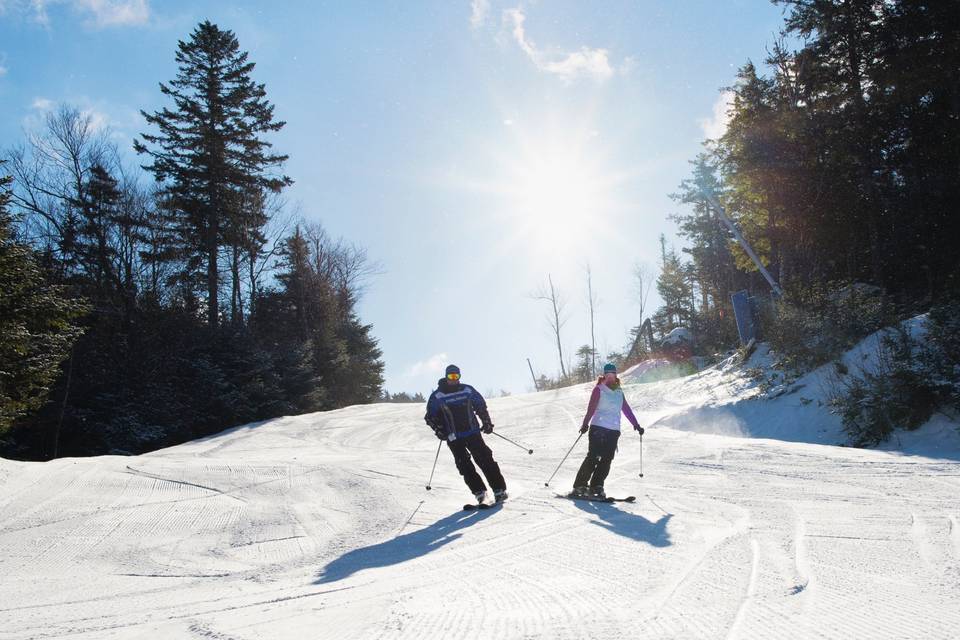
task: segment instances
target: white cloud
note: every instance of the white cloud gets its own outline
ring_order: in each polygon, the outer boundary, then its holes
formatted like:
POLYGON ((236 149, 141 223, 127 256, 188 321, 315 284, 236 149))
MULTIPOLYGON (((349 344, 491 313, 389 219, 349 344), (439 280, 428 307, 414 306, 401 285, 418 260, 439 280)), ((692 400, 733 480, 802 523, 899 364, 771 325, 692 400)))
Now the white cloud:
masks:
POLYGON ((540 70, 557 76, 566 83, 571 83, 582 77, 589 78, 600 82, 608 80, 615 72, 610 62, 608 50, 583 47, 576 51, 568 53, 548 53, 540 50, 532 40, 527 36, 524 25, 526 16, 520 8, 504 10, 504 22, 511 27, 514 40, 540 70))
POLYGON ((39 0, 17 1, 0 4, 0 13, 11 7, 31 11, 33 21, 44 26, 49 26, 51 21, 49 11, 53 7, 61 5, 70 7, 73 12, 83 17, 85 25, 99 28, 121 26, 134 26, 146 24, 150 17, 149 0, 39 0))
POLYGON ((438 353, 424 360, 418 362, 410 366, 405 375, 409 377, 414 377, 437 372, 442 373, 447 364, 448 358, 447 353, 438 353))
POLYGON ((470 24, 473 29, 478 29, 485 24, 490 11, 490 4, 489 0, 471 0, 471 11, 470 24))
POLYGON ((133 26, 146 24, 149 18, 150 13, 147 0, 72 0, 73 8, 79 12, 87 11, 93 14, 94 21, 97 27, 119 26, 133 26))
POLYGON ((509 9, 504 11, 504 20, 513 24, 512 31, 514 38, 523 50, 533 59, 537 54, 531 43, 528 44, 525 33, 524 24, 526 17, 520 8, 509 9))
MULTIPOLYGON (((123 144, 127 144, 131 138, 129 131, 140 124, 139 113, 134 110, 121 108, 101 101, 95 101, 86 96, 80 96, 71 99, 64 103, 69 107, 77 109, 81 117, 88 120, 91 132, 105 132, 113 139, 123 144)), ((57 107, 57 103, 53 100, 40 96, 33 99, 30 112, 26 114, 22 121, 23 127, 28 130, 33 130, 43 126, 43 122, 47 115, 57 107)))
POLYGON ((613 74, 608 57, 608 52, 603 49, 590 49, 583 46, 580 51, 568 54, 562 61, 545 63, 541 68, 557 75, 566 82, 571 82, 581 76, 591 77, 601 81, 609 79, 613 74))
POLYGON ((46 11, 46 0, 31 0, 30 3, 34 13, 33 19, 38 23, 44 26, 49 26, 49 17, 46 11))
POLYGON ((729 112, 732 107, 735 94, 731 91, 724 91, 718 97, 713 106, 711 117, 698 119, 698 123, 707 139, 715 140, 723 136, 726 131, 730 118, 729 112))
POLYGON ((53 107, 54 103, 52 100, 42 97, 36 97, 32 103, 32 108, 41 111, 48 111, 53 107))
POLYGON ((100 131, 110 126, 110 119, 106 114, 93 108, 87 108, 80 111, 83 118, 89 118, 91 130, 94 131, 100 131))

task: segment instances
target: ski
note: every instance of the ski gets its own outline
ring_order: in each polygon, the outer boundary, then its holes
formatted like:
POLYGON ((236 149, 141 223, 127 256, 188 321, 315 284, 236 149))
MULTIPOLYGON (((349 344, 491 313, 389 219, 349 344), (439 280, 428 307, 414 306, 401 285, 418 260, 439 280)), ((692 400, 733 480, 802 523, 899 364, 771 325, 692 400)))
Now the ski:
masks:
POLYGON ((463 511, 469 511, 489 509, 499 505, 500 503, 493 504, 483 503, 478 504, 474 503, 468 503, 463 505, 463 511))
POLYGON ((636 498, 635 496, 629 496, 621 498, 607 496, 605 499, 600 499, 588 496, 575 496, 571 494, 554 494, 559 498, 592 502, 606 503, 623 502, 631 503, 635 502, 636 498))

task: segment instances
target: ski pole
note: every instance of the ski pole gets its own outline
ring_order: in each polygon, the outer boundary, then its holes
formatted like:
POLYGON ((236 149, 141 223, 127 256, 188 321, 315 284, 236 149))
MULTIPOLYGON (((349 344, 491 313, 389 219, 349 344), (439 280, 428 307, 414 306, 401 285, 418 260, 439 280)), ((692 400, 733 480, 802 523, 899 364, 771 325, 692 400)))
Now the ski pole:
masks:
POLYGON ((548 487, 550 482, 559 470, 562 465, 573 450, 576 445, 582 437, 583 433, 580 433, 578 437, 574 443, 571 447, 549 479, 545 482, 545 486, 548 487))
POLYGON ((527 450, 528 454, 533 454, 533 449, 530 449, 496 432, 492 432, 493 434, 522 449, 527 450))
POLYGON ((643 468, 643 437, 640 433, 640 472, 639 477, 644 477, 643 468))
POLYGON ((432 480, 435 470, 439 456, 441 446, 443 445, 443 441, 439 441, 437 452, 433 466, 431 472, 430 477, 426 486, 426 490, 429 491, 432 489, 431 484, 432 484, 432 480))

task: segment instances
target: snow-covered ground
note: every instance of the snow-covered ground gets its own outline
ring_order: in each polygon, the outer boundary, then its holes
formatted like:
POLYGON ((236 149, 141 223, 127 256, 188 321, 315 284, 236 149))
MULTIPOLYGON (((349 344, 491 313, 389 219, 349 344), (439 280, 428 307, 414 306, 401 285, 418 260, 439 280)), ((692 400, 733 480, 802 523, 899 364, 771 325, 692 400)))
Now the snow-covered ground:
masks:
POLYGON ((0 461, 0 638, 199 638, 230 639, 377 638, 631 638, 957 638, 960 632, 960 451, 955 426, 941 417, 887 451, 845 449, 836 420, 817 404, 824 394, 815 376, 754 400, 758 383, 725 366, 684 379, 626 386, 640 421, 650 426, 642 444, 634 432, 625 432, 607 486, 609 494, 638 496, 635 504, 598 505, 557 499, 554 492, 567 490, 587 446, 583 439, 548 489, 544 482, 574 442, 590 390, 588 386, 493 400, 490 408, 499 433, 535 448, 534 455, 488 435, 513 496, 501 510, 461 512, 468 495, 444 446, 431 493, 423 489, 439 442, 422 422, 422 405, 374 405, 268 421, 144 456, 65 459, 43 464, 0 461))

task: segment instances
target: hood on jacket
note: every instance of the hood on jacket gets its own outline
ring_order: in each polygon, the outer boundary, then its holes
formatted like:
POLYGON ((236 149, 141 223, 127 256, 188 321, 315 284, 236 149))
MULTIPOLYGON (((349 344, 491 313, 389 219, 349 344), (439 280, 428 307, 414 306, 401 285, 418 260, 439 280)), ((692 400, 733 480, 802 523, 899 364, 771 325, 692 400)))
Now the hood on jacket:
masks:
POLYGON ((621 382, 618 376, 615 380, 611 385, 606 385, 604 381, 605 377, 600 375, 597 382, 598 385, 604 385, 613 390, 619 389, 621 386, 621 382))
POLYGON ((462 383, 458 381, 452 383, 444 377, 438 380, 438 385, 437 389, 442 392, 446 393, 458 391, 462 389, 462 383))

